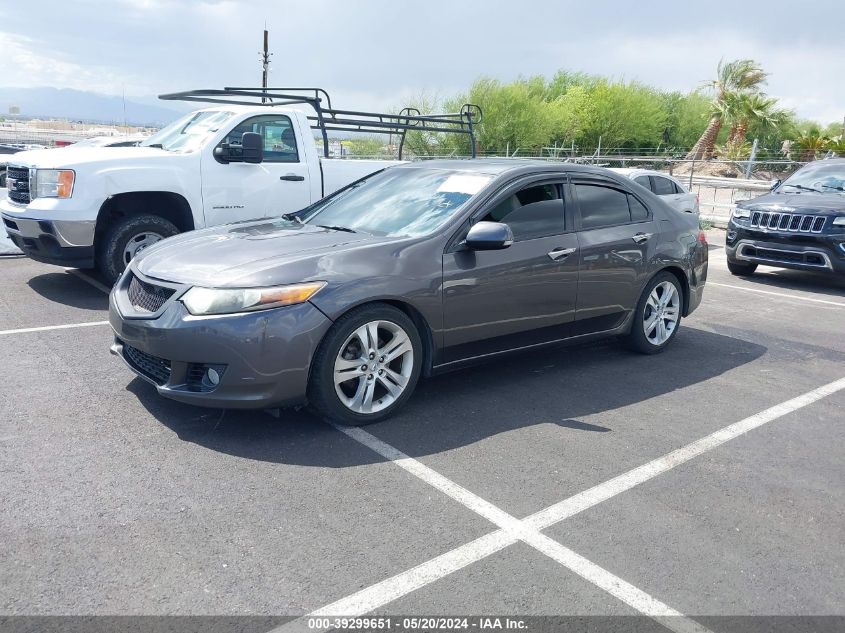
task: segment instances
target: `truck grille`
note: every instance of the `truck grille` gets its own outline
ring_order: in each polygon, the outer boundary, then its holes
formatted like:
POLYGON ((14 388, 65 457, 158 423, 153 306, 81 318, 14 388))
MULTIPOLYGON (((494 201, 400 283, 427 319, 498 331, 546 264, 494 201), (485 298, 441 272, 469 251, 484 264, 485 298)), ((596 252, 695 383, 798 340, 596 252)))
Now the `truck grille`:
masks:
POLYGON ((28 204, 31 200, 30 192, 29 171, 27 168, 8 166, 6 173, 6 184, 8 192, 8 198, 12 201, 18 204, 28 204))
POLYGON ((142 281, 133 275, 128 288, 128 297, 131 304, 136 311, 143 313, 154 313, 158 311, 174 293, 174 289, 155 285, 142 281))
POLYGON ((169 360, 163 359, 146 353, 138 349, 124 343, 123 349, 125 356, 133 368, 143 375, 159 385, 165 385, 170 378, 171 370, 171 364, 169 360))
POLYGON ((824 227, 826 218, 823 216, 786 213, 768 212, 754 211, 751 216, 750 225, 751 227, 790 232, 820 233, 824 227))

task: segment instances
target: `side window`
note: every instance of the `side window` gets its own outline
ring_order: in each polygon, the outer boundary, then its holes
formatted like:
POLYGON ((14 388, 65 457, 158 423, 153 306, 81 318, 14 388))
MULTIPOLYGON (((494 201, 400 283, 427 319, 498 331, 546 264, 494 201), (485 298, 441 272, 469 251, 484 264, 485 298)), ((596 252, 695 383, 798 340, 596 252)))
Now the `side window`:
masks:
POLYGON ((648 175, 644 175, 634 178, 634 181, 647 189, 651 190, 650 180, 648 175))
POLYGON ((630 209, 631 219, 633 222, 648 221, 649 214, 648 210, 637 198, 630 194, 628 194, 628 200, 630 209))
POLYGON ((543 184, 524 188, 498 202, 481 220, 506 223, 512 229, 516 241, 521 241, 559 234, 565 232, 564 211, 564 203, 561 197, 559 186, 555 184, 543 184))
POLYGON ((676 183, 672 181, 676 194, 683 194, 687 193, 683 188, 676 183))
POLYGON ((630 222, 631 218, 627 194, 619 190, 601 185, 593 184, 575 183, 575 188, 581 215, 582 229, 587 229, 626 223, 630 222))
POLYGON ((264 142, 264 162, 273 162, 292 163, 299 162, 298 152, 295 135, 290 117, 280 115, 262 115, 247 119, 234 128, 221 142, 235 146, 241 144, 243 132, 253 132, 261 134, 264 142))
POLYGON ((675 184, 669 179, 657 176, 652 176, 653 190, 656 195, 671 195, 675 193, 675 184))

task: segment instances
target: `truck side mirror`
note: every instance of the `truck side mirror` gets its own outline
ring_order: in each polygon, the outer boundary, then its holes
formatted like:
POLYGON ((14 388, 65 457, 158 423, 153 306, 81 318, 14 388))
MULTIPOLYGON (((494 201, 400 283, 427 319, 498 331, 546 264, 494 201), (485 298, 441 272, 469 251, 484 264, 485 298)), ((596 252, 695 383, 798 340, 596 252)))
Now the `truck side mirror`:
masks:
POLYGON ((242 158, 243 162, 248 163, 258 164, 263 162, 263 138, 261 134, 253 132, 245 132, 242 136, 242 158))
POLYGON ((781 183, 781 179, 775 179, 771 181, 770 186, 770 190, 774 191, 781 183))

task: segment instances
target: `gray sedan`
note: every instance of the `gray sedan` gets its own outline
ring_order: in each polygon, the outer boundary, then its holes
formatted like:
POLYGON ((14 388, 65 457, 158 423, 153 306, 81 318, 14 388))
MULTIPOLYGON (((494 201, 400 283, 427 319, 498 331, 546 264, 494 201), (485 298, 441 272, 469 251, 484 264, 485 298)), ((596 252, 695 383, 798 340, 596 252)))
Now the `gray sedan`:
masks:
POLYGON ((707 245, 695 216, 675 211, 648 190, 607 170, 586 166, 519 161, 474 160, 409 163, 376 173, 295 214, 196 231, 164 240, 137 255, 115 286, 110 297, 110 321, 116 337, 111 350, 164 396, 192 404, 217 407, 270 408, 307 404, 319 415, 343 424, 365 424, 389 417, 409 399, 419 378, 548 344, 620 335, 636 351, 649 354, 662 351, 676 337, 681 320, 700 304, 707 272, 707 245))

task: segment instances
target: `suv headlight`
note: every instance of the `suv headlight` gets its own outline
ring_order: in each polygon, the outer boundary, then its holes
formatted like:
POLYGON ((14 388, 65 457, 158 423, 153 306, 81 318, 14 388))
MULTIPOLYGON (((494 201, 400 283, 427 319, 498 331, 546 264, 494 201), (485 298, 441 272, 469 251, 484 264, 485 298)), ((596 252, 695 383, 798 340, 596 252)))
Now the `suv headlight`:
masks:
POLYGON ((34 196, 32 197, 39 198, 51 197, 58 198, 69 198, 72 196, 75 179, 75 172, 71 170, 41 169, 35 169, 35 186, 33 190, 34 196))
POLYGON ((834 219, 832 223, 832 224, 836 226, 845 226, 845 216, 839 216, 835 218, 834 219))
POLYGON ((750 218, 751 210, 746 208, 739 207, 735 207, 733 211, 733 218, 750 218))
POLYGON ((267 309, 297 304, 305 302, 325 286, 326 282, 318 281, 277 287, 221 289, 198 287, 193 287, 180 299, 191 314, 198 315, 226 314, 267 309))

